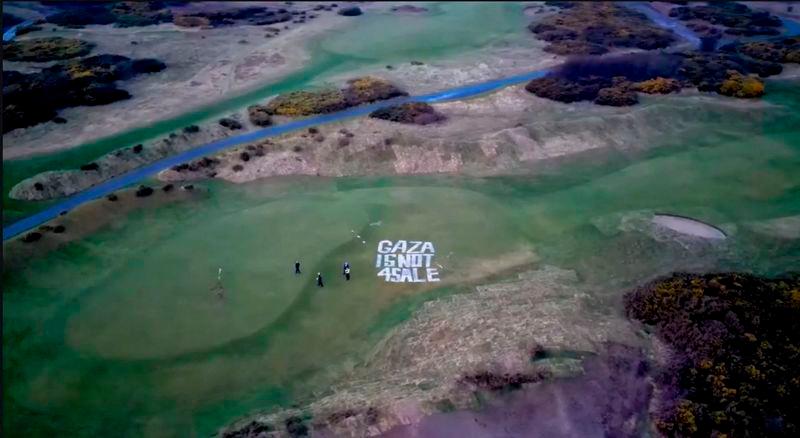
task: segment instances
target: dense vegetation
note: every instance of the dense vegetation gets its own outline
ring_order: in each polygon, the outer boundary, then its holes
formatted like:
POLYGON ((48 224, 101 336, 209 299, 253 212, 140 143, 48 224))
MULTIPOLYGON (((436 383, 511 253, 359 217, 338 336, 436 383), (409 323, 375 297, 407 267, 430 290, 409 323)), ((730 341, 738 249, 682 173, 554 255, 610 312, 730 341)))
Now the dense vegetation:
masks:
POLYGON ((293 117, 334 112, 357 105, 409 95, 409 94, 383 79, 371 77, 361 77, 349 81, 344 89, 326 89, 315 91, 299 91, 280 95, 266 104, 263 111, 270 115, 288 116, 293 117))
POLYGON ((530 25, 528 29, 549 44, 544 49, 549 52, 563 55, 584 54, 598 55, 606 53, 612 48, 636 48, 648 50, 668 47, 675 39, 672 33, 655 25, 643 14, 610 2, 546 2, 550 5, 562 8, 558 13, 530 25))
POLYGON ((101 105, 130 98, 130 94, 126 91, 115 87, 115 81, 128 79, 139 74, 157 72, 166 68, 165 64, 155 59, 144 59, 134 60, 120 55, 98 55, 58 63, 35 73, 26 74, 16 71, 3 71, 3 132, 30 126, 57 118, 58 110, 68 107, 86 105, 101 105))
POLYGON ((94 47, 93 43, 71 38, 52 37, 40 38, 4 43, 4 56, 6 60, 12 61, 35 62, 45 62, 55 60, 61 60, 88 55, 94 47))
POLYGON ((728 437, 745 436, 797 436, 800 431, 800 374, 796 371, 800 358, 800 277, 772 280, 745 274, 727 273, 702 275, 678 274, 651 282, 626 295, 625 308, 628 316, 654 327, 655 335, 671 348, 656 382, 660 389, 653 413, 657 428, 667 436, 728 437))

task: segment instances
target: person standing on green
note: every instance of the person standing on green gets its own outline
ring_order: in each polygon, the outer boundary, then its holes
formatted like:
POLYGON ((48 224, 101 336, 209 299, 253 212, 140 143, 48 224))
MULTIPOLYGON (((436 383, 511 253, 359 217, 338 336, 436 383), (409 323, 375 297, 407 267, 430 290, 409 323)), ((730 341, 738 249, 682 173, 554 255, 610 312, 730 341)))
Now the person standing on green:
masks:
POLYGON ((317 286, 320 287, 324 287, 323 281, 321 273, 318 272, 317 277, 317 286))

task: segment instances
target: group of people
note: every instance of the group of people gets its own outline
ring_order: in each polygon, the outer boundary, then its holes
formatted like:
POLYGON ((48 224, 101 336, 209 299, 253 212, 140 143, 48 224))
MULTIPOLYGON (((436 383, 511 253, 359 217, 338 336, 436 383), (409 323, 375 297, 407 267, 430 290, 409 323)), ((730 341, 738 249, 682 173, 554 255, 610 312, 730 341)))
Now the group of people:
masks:
MULTIPOLYGON (((351 276, 350 266, 349 262, 345 261, 342 270, 342 274, 348 282, 350 280, 351 276)), ((324 287, 323 277, 319 271, 316 278, 317 286, 320 287, 324 287)), ((300 265, 300 261, 295 261, 295 272, 294 270, 295 275, 301 274, 300 265)))

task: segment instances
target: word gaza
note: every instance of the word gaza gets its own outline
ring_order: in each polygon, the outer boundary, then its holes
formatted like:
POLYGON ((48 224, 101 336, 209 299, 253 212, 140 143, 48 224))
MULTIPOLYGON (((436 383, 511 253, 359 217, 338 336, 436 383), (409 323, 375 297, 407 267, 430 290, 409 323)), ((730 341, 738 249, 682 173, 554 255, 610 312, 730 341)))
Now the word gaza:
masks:
POLYGON ((394 242, 387 240, 383 240, 378 243, 376 262, 376 268, 381 268, 377 275, 384 278, 386 282, 439 282, 438 270, 431 267, 432 260, 435 255, 435 249, 432 242, 398 240, 394 242))

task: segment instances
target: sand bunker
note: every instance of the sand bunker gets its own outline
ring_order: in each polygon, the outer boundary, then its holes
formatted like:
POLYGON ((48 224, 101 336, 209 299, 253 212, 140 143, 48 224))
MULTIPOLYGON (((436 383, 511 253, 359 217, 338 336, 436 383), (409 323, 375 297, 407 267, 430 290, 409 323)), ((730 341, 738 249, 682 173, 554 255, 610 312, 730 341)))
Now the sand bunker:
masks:
POLYGON ((652 220, 654 224, 668 228, 679 233, 707 239, 725 239, 727 236, 722 230, 712 225, 691 218, 667 214, 655 214, 652 220))

